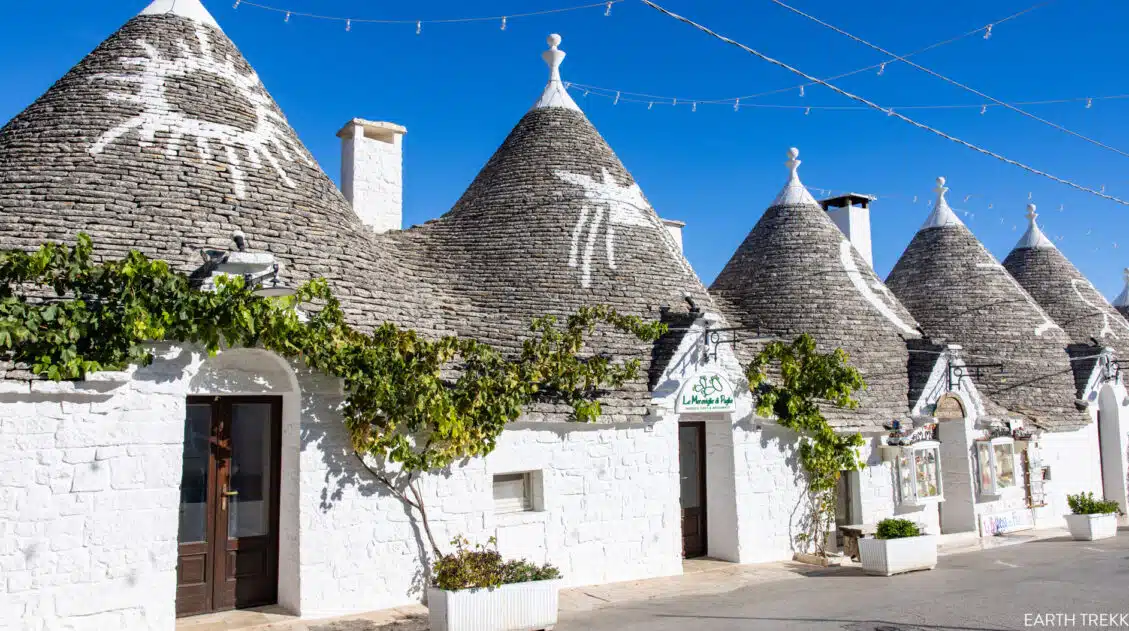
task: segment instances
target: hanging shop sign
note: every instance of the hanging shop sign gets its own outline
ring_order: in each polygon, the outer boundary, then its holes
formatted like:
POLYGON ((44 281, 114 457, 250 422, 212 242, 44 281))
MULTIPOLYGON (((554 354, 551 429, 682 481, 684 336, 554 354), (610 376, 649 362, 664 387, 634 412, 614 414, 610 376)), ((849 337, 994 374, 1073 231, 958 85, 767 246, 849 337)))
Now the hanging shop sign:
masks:
POLYGON ((706 372, 697 374, 686 381, 682 386, 679 392, 676 406, 676 412, 735 412, 735 400, 732 387, 724 376, 715 372, 706 372))

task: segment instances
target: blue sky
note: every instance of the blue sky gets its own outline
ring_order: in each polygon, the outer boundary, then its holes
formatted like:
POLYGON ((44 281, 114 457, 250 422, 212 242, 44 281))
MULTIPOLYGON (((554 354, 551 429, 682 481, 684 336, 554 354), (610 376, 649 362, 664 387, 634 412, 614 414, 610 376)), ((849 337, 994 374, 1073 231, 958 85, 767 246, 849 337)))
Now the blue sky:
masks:
MULTIPOLYGON (((619 103, 574 92, 575 98, 636 178, 660 215, 685 220, 686 256, 709 284, 785 182, 785 149, 800 147, 802 179, 810 186, 878 194, 872 215, 875 268, 884 278, 925 218, 935 176, 948 177, 951 206, 975 214, 965 220, 996 257, 1003 258, 1023 233, 1028 195, 1038 204, 1045 233, 1110 298, 1121 290, 1120 269, 1129 265, 1129 208, 1082 193, 970 151, 877 112, 750 109, 703 105, 691 113, 689 100, 732 97, 797 85, 798 78, 672 20, 633 0, 615 5, 607 18, 602 8, 508 21, 506 31, 496 22, 423 27, 353 24, 349 33, 341 23, 278 15, 228 0, 202 0, 251 62, 323 168, 336 180, 339 168, 338 128, 352 116, 405 124, 405 222, 417 224, 446 212, 542 89, 547 73, 539 56, 551 31, 563 35, 565 81, 680 98, 678 106, 619 103)), ((1008 102, 1126 94, 1128 4, 1105 0, 1058 0, 993 29, 991 39, 973 36, 915 57, 915 61, 1008 102)), ((109 34, 147 4, 144 0, 9 2, 0 25, 0 121, 16 115, 109 34)), ((913 117, 1015 159, 1112 194, 1129 198, 1129 158, 1097 147, 1005 110, 907 111, 913 117)), ((816 76, 830 76, 882 61, 884 56, 763 0, 665 0, 665 5, 816 76)), ((794 0, 795 6, 895 52, 906 53, 984 25, 1036 4, 1036 0, 919 0, 914 2, 794 0)), ((411 0, 261 0, 280 8, 334 15, 412 20, 512 13, 582 4, 584 0, 411 0)), ((982 103, 981 99, 904 65, 891 64, 881 77, 872 71, 841 80, 837 84, 886 106, 982 103)), ((1031 112, 1129 153, 1128 99, 1029 107, 1031 112)), ((754 103, 819 106, 852 105, 826 89, 815 87, 756 99, 754 103)))

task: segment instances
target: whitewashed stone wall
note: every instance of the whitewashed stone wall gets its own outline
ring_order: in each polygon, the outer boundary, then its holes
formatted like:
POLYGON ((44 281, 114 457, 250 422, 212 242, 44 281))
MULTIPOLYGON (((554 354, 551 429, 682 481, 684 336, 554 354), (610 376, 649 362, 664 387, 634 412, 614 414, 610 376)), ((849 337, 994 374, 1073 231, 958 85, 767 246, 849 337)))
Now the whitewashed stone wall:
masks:
POLYGON ((1096 497, 1102 496, 1102 488, 1096 424, 1091 423, 1084 428, 1072 432, 1046 433, 1038 441, 1043 464, 1051 467, 1051 480, 1045 483, 1048 507, 1036 511, 1036 522, 1038 527, 1065 527, 1063 516, 1070 513, 1066 495, 1092 491, 1096 497))
POLYGON ((138 371, 132 380, 70 384, 7 382, 0 384, 0 592, 0 629, 63 629, 84 630, 173 628, 176 550, 185 400, 158 365, 138 371))
MULTIPOLYGON (((174 628, 178 514, 186 395, 195 394, 277 394, 283 397, 282 471, 279 604, 306 617, 379 609, 419 601, 427 567, 403 505, 383 491, 352 455, 338 408, 343 400, 339 382, 291 368, 260 351, 230 351, 210 360, 179 349, 166 349, 153 365, 112 381, 69 384, 2 382, 0 406, 0 629, 152 630, 174 628)), ((643 425, 518 424, 504 432, 494 453, 424 480, 423 489, 437 540, 443 548, 456 533, 478 542, 495 535, 502 553, 558 565, 571 585, 680 574, 681 552, 676 418, 669 415, 643 425), (492 475, 520 471, 540 471, 539 512, 494 515, 492 475)))
MULTIPOLYGON (((496 450, 484 459, 474 459, 441 475, 425 477, 422 486, 433 532, 441 547, 448 550, 450 538, 460 534, 477 543, 496 535, 499 549, 506 557, 522 557, 559 566, 568 585, 579 585, 676 574, 681 572, 681 552, 676 422, 669 418, 644 426, 516 424, 502 434, 496 450), (540 471, 542 511, 495 515, 491 477, 497 473, 540 471)), ((396 606, 419 601, 424 583, 424 565, 417 542, 402 504, 375 485, 348 452, 346 429, 332 414, 312 414, 304 418, 302 464, 302 615, 313 617, 396 606)))
POLYGON ((804 481, 796 447, 797 435, 790 430, 753 418, 735 424, 733 430, 736 500, 739 535, 738 558, 733 560, 743 563, 765 562, 791 559, 795 551, 795 536, 803 531, 802 525, 807 511, 804 481))

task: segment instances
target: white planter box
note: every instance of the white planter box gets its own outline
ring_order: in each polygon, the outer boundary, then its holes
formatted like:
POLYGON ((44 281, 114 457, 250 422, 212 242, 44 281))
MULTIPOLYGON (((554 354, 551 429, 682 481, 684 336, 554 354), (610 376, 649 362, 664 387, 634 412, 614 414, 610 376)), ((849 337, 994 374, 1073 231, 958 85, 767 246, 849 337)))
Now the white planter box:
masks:
POLYGON ((1108 513, 1106 514, 1098 514, 1066 515, 1065 518, 1073 539, 1088 541, 1113 537, 1117 531, 1117 513, 1108 513))
POLYGON ((428 605, 431 631, 529 631, 553 628, 557 621, 559 590, 563 582, 558 579, 504 585, 494 589, 472 589, 449 591, 432 587, 428 588, 428 605))
POLYGON ((929 570, 935 568, 937 563, 937 544, 935 535, 923 535, 923 536, 892 539, 863 538, 858 541, 860 557, 864 572, 869 574, 889 576, 894 574, 918 570, 929 570))

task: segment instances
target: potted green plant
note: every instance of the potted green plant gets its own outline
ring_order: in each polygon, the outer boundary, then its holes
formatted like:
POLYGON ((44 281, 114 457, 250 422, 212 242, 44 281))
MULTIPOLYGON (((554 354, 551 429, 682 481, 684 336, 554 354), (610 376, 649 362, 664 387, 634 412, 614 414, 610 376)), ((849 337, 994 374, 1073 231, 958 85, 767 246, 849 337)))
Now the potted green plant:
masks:
POLYGON ((1119 507, 1116 501, 1094 499, 1093 493, 1081 493, 1073 495, 1068 495, 1067 500, 1072 514, 1064 516, 1073 539, 1088 541, 1112 537, 1116 534, 1119 507))
POLYGON ((860 559, 865 573, 885 576, 917 570, 930 570, 936 567, 937 561, 936 536, 923 534, 919 525, 907 519, 889 518, 878 523, 875 538, 867 538, 858 540, 860 559))
POLYGON ((504 560, 496 548, 496 539, 490 538, 488 545, 478 544, 471 548, 466 538, 458 537, 452 541, 456 551, 441 556, 434 565, 427 597, 431 631, 527 631, 552 628, 557 623, 559 590, 562 582, 559 570, 551 565, 537 565, 526 560, 504 560))

